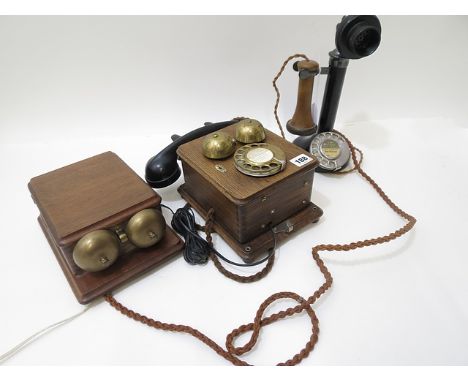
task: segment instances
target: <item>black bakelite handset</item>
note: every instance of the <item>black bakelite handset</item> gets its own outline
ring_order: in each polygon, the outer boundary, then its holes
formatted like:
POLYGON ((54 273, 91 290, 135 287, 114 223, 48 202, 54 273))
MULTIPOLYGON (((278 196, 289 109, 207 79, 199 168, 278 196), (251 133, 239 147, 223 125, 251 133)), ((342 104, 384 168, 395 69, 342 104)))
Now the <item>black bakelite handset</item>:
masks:
POLYGON ((206 135, 231 125, 240 121, 237 119, 232 119, 234 120, 214 123, 205 123, 205 125, 182 136, 173 135, 173 142, 156 155, 149 159, 146 166, 145 177, 148 184, 153 188, 164 188, 174 183, 181 176, 181 171, 177 161, 177 154, 176 152, 179 146, 195 139, 206 135))

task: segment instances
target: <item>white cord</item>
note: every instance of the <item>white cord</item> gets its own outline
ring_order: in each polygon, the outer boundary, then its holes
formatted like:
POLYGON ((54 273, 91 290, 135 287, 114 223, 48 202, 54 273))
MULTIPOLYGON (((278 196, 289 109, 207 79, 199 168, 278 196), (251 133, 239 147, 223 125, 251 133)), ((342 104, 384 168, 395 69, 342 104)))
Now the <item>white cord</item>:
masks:
POLYGON ((80 312, 72 316, 50 325, 34 334, 20 343, 10 350, 0 356, 0 364, 4 363, 5 361, 19 352, 27 346, 47 333, 48 333, 55 329, 72 321, 76 318, 80 316, 90 309, 94 304, 90 304, 80 312))

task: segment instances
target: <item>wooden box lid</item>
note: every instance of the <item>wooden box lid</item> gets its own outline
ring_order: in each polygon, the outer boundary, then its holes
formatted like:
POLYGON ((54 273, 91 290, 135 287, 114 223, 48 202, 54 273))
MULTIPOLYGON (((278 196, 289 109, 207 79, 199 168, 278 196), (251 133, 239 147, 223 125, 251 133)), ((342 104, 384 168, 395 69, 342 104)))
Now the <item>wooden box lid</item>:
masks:
POLYGON ((33 178, 28 185, 32 196, 40 211, 42 217, 59 245, 67 245, 76 241, 88 232, 117 224, 141 210, 152 206, 159 205, 161 199, 125 162, 112 152, 106 152, 33 178))
MULTIPOLYGON (((202 142, 204 137, 199 138, 180 146, 177 152, 180 158, 202 175, 215 187, 223 194, 231 200, 237 203, 247 200, 283 181, 299 173, 312 170, 318 165, 317 159, 308 152, 266 129, 265 128, 266 136, 265 143, 269 143, 278 147, 285 152, 287 163, 284 170, 274 175, 266 177, 252 177, 239 172, 235 167, 232 156, 225 159, 219 160, 208 159, 203 155, 202 148, 202 142), (290 160, 302 154, 312 158, 310 162, 300 167, 290 162, 290 160), (227 170, 223 174, 214 167, 219 164, 227 170)), ((219 130, 235 137, 235 124, 219 130)), ((238 142, 236 149, 244 145, 238 142)))

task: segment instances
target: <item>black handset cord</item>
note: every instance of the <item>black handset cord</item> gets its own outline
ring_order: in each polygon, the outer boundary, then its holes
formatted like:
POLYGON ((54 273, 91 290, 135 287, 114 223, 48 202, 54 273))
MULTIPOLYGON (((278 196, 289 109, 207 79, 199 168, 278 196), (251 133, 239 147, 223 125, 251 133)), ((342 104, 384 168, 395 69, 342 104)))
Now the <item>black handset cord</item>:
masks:
MULTIPOLYGON (((235 266, 244 267, 249 267, 262 264, 274 255, 276 246, 276 234, 272 231, 274 242, 273 248, 270 249, 265 257, 258 261, 251 263, 238 263, 228 259, 216 250, 210 242, 199 235, 198 231, 203 230, 206 228, 197 224, 195 220, 195 216, 191 207, 187 204, 183 207, 178 209, 174 212, 171 208, 163 204, 160 205, 169 210, 173 215, 171 222, 171 227, 185 239, 184 257, 185 261, 192 265, 207 263, 212 253, 227 263, 235 266)), ((207 219, 208 224, 209 219, 207 219)))

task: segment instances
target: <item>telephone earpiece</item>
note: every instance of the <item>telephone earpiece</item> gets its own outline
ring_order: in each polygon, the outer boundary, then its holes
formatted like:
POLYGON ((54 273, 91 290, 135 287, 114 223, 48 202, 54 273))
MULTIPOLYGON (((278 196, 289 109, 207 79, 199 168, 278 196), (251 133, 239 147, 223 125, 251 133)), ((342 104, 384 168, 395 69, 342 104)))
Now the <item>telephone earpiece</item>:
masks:
POLYGON ((380 44, 381 38, 381 25, 379 19, 373 15, 350 15, 346 16, 343 16, 342 20, 338 23, 336 28, 335 43, 337 49, 340 53, 340 56, 347 59, 359 59, 370 55, 377 49, 380 44))
POLYGON ((315 134, 317 127, 314 121, 311 108, 314 79, 317 74, 319 74, 320 70, 319 64, 315 61, 311 60, 303 60, 294 63, 293 67, 299 74, 299 80, 298 93, 296 107, 293 117, 287 122, 286 126, 289 132, 293 134, 302 136, 315 134))
POLYGON ((133 216, 128 222, 124 230, 118 227, 114 229, 102 230, 97 230, 84 235, 76 244, 73 251, 73 259, 76 265, 83 270, 89 272, 96 272, 104 270, 111 266, 117 259, 121 252, 122 243, 130 242, 135 248, 147 248, 156 244, 164 237, 166 226, 165 220, 161 212, 151 208, 142 210, 133 216))

